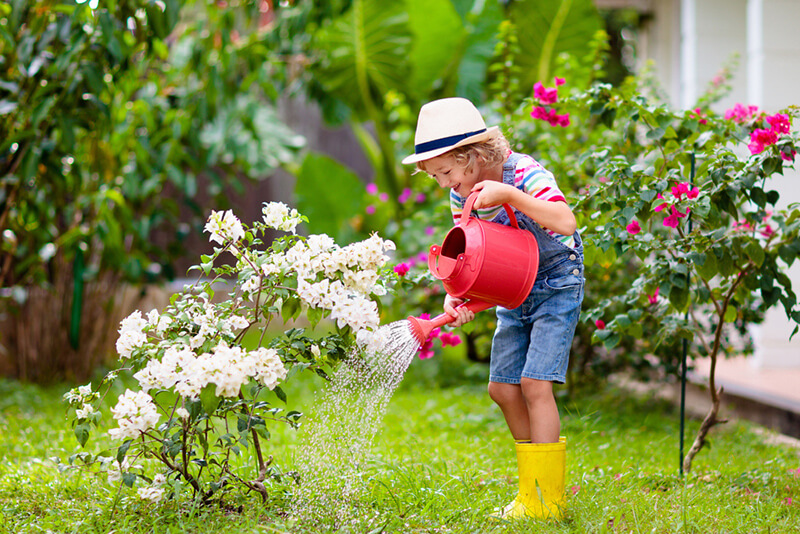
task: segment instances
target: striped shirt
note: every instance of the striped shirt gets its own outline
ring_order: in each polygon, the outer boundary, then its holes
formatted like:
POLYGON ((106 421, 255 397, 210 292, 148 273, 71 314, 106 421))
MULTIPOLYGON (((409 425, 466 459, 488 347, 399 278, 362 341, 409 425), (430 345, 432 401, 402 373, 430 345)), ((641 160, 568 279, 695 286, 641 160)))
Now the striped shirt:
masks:
MULTIPOLYGON (((538 162, 528 155, 525 155, 519 159, 515 169, 514 185, 518 188, 539 199, 552 202, 567 201, 558 186, 552 173, 548 171, 538 162)), ((451 190, 450 195, 450 205, 455 225, 458 224, 466 198, 459 195, 451 190)), ((481 220, 492 221, 504 208, 500 205, 474 211, 481 220)), ((561 235, 546 228, 542 228, 549 234, 570 248, 574 248, 575 244, 574 237, 561 235)))

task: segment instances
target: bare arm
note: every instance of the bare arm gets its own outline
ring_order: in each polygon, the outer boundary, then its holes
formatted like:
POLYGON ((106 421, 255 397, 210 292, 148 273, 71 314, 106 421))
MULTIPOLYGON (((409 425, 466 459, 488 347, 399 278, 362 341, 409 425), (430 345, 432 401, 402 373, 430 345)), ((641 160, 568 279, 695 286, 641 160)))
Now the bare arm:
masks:
POLYGON ((569 206, 564 202, 560 201, 554 202, 537 199, 515 187, 504 183, 489 180, 485 180, 478 183, 473 187, 472 191, 481 191, 474 204, 474 208, 485 208, 502 204, 508 204, 531 218, 542 226, 559 234, 569 236, 573 234, 577 227, 576 219, 569 206))

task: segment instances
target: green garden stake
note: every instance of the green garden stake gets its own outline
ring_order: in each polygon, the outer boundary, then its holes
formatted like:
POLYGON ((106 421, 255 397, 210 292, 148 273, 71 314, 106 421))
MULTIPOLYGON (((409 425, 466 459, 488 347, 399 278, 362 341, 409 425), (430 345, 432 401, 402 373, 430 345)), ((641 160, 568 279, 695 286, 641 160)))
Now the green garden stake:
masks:
POLYGON ((80 329, 82 311, 83 291, 84 285, 83 281, 84 265, 84 256, 82 247, 80 245, 76 251, 73 267, 73 274, 74 280, 69 337, 70 344, 74 350, 77 350, 79 345, 80 329))
MULTIPOLYGON (((685 476, 683 464, 684 454, 685 414, 685 412, 687 366, 688 340, 684 338, 682 342, 681 387, 680 414, 679 462, 679 472, 681 477, 685 476)), ((691 157, 690 175, 689 188, 693 187, 695 176, 695 154, 692 152, 691 157)), ((691 215, 687 214, 688 222, 688 230, 690 234, 692 230, 692 224, 691 215)), ((688 321, 688 311, 685 316, 688 321)))

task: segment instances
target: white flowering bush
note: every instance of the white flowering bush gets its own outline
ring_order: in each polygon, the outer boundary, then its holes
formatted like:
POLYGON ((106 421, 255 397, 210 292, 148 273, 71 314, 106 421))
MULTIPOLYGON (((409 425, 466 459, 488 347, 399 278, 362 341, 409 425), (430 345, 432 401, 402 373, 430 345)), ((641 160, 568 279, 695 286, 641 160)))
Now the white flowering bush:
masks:
POLYGON ((231 211, 212 213, 204 229, 218 246, 195 267, 201 274, 199 281, 174 296, 165 310, 133 313, 122 321, 116 346, 123 367, 108 374, 97 391, 87 384, 64 395, 74 412, 73 425, 78 442, 85 447, 92 430, 102 428, 100 404, 124 374, 139 387, 120 394, 110 411, 114 425, 107 433, 116 443, 113 456, 78 454, 71 459, 105 467, 110 479, 136 488, 138 497, 155 502, 185 486, 206 503, 219 499, 234 486, 259 493, 265 501, 269 492, 264 482, 282 476, 263 449, 270 436, 268 425, 282 423, 297 426, 302 413, 272 405, 275 398, 288 402, 280 384, 300 372, 315 372, 326 377, 325 369, 356 349, 355 339, 369 338, 380 322, 375 298, 387 292, 387 253, 395 246, 377 236, 340 248, 328 235, 297 236, 295 227, 306 218, 281 203, 267 203, 263 210, 263 219, 247 229, 231 211), (327 334, 313 338, 295 327, 276 337, 266 337, 271 321, 289 322, 303 316, 312 329, 326 316, 334 324, 327 334), (288 233, 266 245, 261 239, 270 228, 288 233), (225 298, 219 298, 213 289, 223 280, 234 288, 225 298), (227 264, 217 261, 223 253, 232 255, 236 262, 227 264))

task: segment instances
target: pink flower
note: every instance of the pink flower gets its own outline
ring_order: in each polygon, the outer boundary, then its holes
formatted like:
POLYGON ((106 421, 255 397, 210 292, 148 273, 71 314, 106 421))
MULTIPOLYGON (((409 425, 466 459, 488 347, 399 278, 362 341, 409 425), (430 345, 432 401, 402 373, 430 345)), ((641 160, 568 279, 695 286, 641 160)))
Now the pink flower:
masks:
POLYGON ((760 233, 763 237, 768 238, 772 236, 775 232, 775 231, 771 226, 770 224, 766 224, 764 228, 760 231, 760 233))
POLYGON ((699 118, 699 124, 706 124, 707 122, 702 111, 701 108, 696 108, 691 112, 699 118))
POLYGON ((555 77, 554 79, 556 87, 564 84, 565 83, 565 79, 563 78, 555 77))
MULTIPOLYGON (((654 208, 654 212, 659 212, 666 208, 669 205, 666 203, 662 203, 654 208)), ((661 193, 657 194, 657 198, 662 199, 663 199, 663 196, 661 193)))
POLYGON ((538 100, 543 104, 554 104, 558 99, 557 88, 545 88, 541 82, 536 82, 534 85, 534 97, 538 100))
POLYGON ((784 504, 788 506, 791 506, 793 503, 792 497, 786 497, 783 501, 784 504))
POLYGON ((641 230, 641 228, 638 222, 639 221, 633 220, 626 226, 626 230, 631 234, 633 235, 638 234, 641 230))
POLYGON ((373 195, 378 193, 378 188, 376 184, 375 183, 371 183, 366 186, 366 192, 373 195))
POLYGON ((412 193, 411 189, 409 188, 404 188, 398 198, 399 203, 404 203, 411 197, 412 193))
POLYGON ((595 322, 596 327, 600 330, 602 330, 606 328, 606 323, 601 319, 597 319, 595 322))
POLYGON ((419 193, 416 197, 416 202, 419 203, 424 203, 426 199, 426 195, 423 193, 419 193))
POLYGON ((788 154, 782 151, 780 153, 781 158, 785 161, 793 162, 797 154, 796 150, 792 149, 790 154, 788 154))
POLYGON ((687 192, 686 194, 688 199, 696 199, 699 195, 699 189, 696 185, 695 187, 688 191, 687 192))
POLYGON ((666 217, 663 222, 663 225, 669 227, 673 228, 677 228, 679 224, 679 218, 682 218, 689 214, 689 210, 688 207, 686 213, 681 213, 675 206, 671 206, 671 214, 666 217))
POLYGON ((773 130, 759 129, 755 129, 751 134, 751 142, 747 145, 752 154, 758 154, 762 152, 766 146, 769 146, 777 142, 777 135, 773 130))
POLYGON ((580 489, 581 489, 580 485, 575 485, 571 486, 570 490, 573 496, 579 493, 580 489))
POLYGON ((658 300, 659 288, 657 287, 652 295, 647 295, 648 300, 649 304, 653 304, 657 303, 658 300))
POLYGON ((366 213, 370 215, 374 214, 376 210, 375 206, 373 205, 368 205, 366 208, 366 213))
POLYGON ((740 220, 742 221, 736 221, 733 225, 732 229, 735 230, 744 230, 744 231, 748 230, 752 228, 750 224, 744 220, 740 220))
POLYGON ((383 202, 384 202, 388 201, 389 197, 387 193, 384 192, 379 195, 379 199, 383 202))
POLYGON ((679 201, 683 195, 689 193, 689 187, 688 183, 682 182, 672 186, 671 191, 674 197, 679 201))
POLYGON ((790 133, 791 129, 791 125, 790 120, 788 115, 779 113, 772 116, 768 116, 766 119, 770 125, 772 131, 778 135, 790 133))
POLYGON ((743 122, 755 115, 758 111, 758 107, 753 105, 749 106, 744 106, 738 102, 733 108, 726 111, 724 117, 727 120, 733 120, 737 122, 743 122))
POLYGON ((542 106, 537 106, 533 108, 531 114, 532 118, 536 119, 547 120, 548 115, 546 109, 542 106))
POLYGON ((402 277, 406 275, 409 271, 411 267, 406 263, 404 262, 399 264, 394 267, 394 272, 397 274, 402 277))
POLYGON ((457 334, 448 332, 444 332, 440 334, 439 338, 441 341, 443 347, 450 346, 457 346, 462 342, 461 338, 457 334))
POLYGON ((435 233, 435 229, 433 226, 429 226, 425 228, 425 234, 429 236, 433 235, 435 233))

